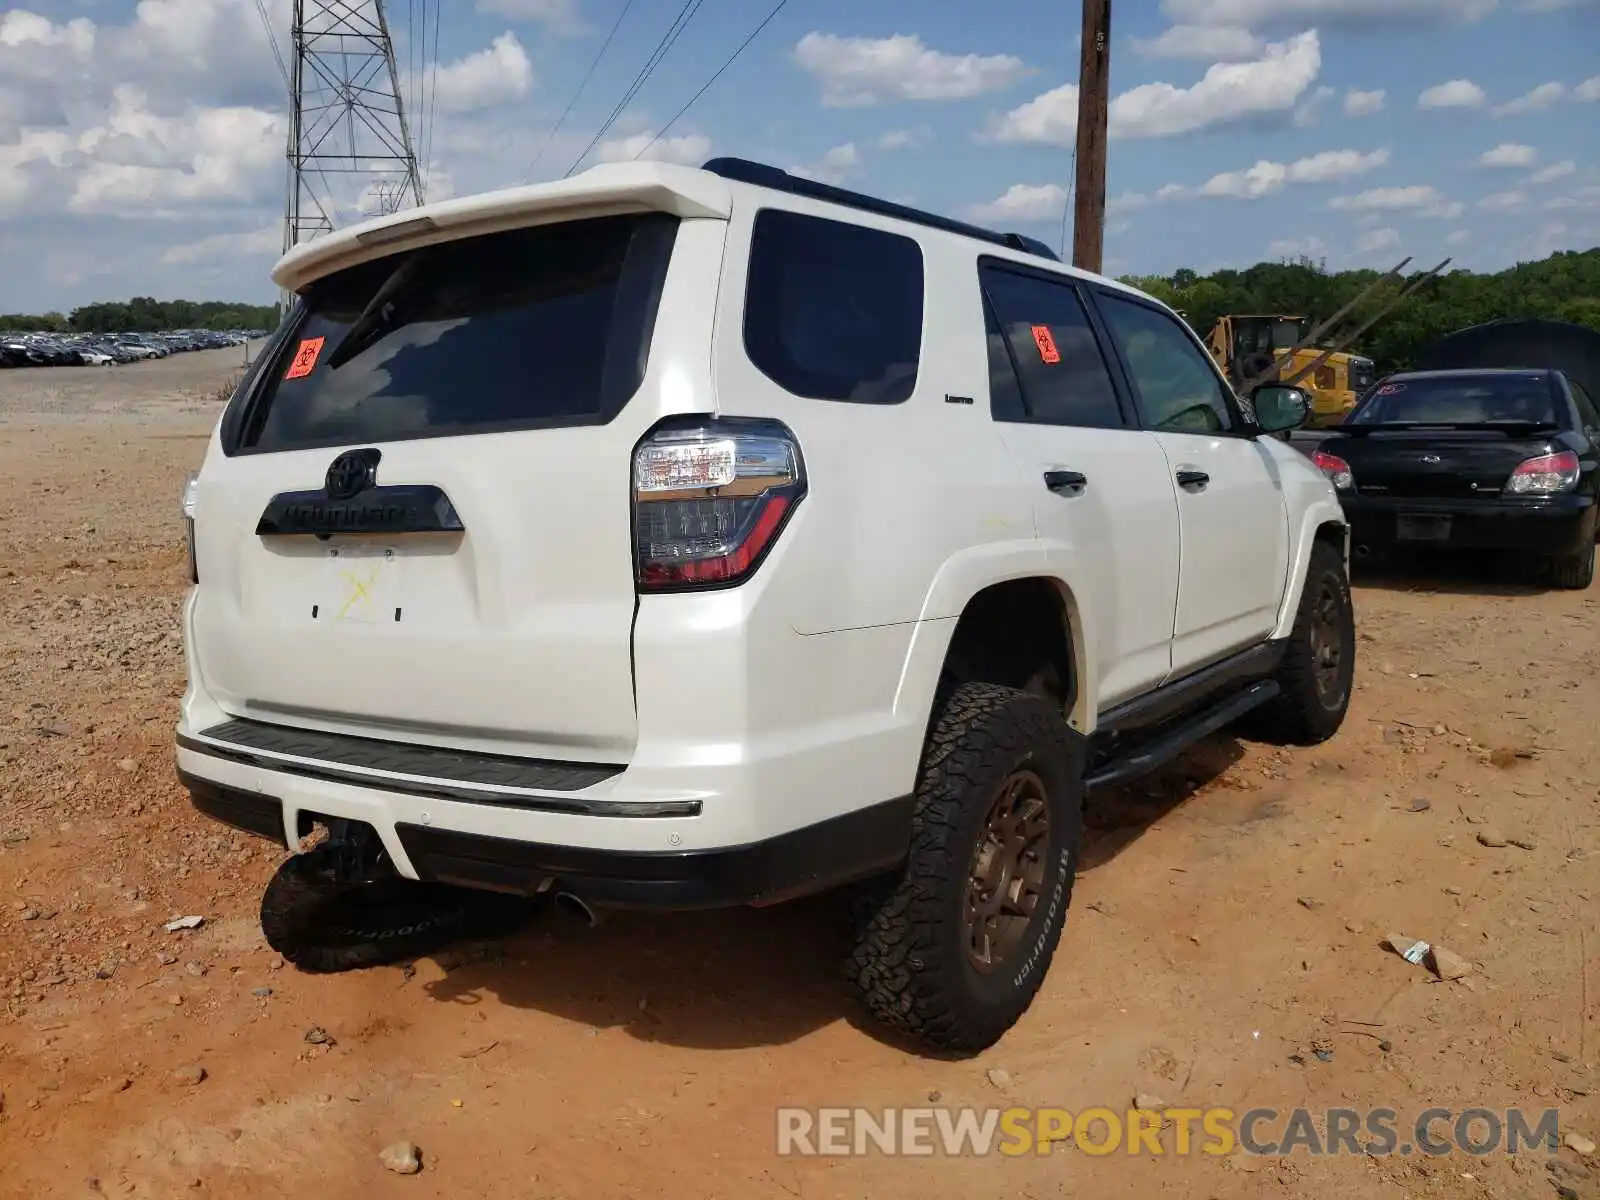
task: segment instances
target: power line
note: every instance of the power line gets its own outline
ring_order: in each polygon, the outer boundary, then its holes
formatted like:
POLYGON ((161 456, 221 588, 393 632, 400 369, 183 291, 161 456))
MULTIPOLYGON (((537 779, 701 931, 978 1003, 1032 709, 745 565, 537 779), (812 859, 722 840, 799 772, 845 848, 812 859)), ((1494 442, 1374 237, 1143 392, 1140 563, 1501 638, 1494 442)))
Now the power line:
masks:
POLYGON ((570 176, 610 130, 625 109, 646 83, 702 5, 705 0, 686 0, 677 16, 627 90, 586 147, 568 168, 563 177, 570 176))
POLYGON ((786 5, 787 0, 780 1, 711 76, 707 81, 661 128, 640 151, 633 156, 635 161, 660 140, 681 117, 704 95, 743 52, 778 15, 786 5))
POLYGON ((433 0, 434 16, 433 56, 431 70, 431 79, 425 95, 422 136, 423 142, 423 176, 427 175, 431 167, 431 151, 434 133, 437 102, 437 80, 439 67, 440 47, 439 40, 442 0, 433 0))
POLYGON ((590 80, 632 6, 635 0, 627 0, 597 53, 585 73, 560 117, 549 132, 529 168, 529 176, 536 169, 545 152, 564 124, 590 80))

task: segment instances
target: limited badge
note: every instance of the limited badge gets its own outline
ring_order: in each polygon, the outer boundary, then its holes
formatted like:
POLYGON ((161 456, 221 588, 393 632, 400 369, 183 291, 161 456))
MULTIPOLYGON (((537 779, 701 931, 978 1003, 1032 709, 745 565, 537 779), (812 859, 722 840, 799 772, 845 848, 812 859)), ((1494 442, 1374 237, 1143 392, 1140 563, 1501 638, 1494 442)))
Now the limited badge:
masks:
POLYGON ((1045 325, 1032 325, 1031 332, 1039 351, 1042 361, 1048 364, 1060 363, 1060 355, 1049 327, 1045 325))
POLYGON ((314 369, 325 341, 324 336, 301 340, 284 378, 288 380, 299 379, 309 375, 314 369))

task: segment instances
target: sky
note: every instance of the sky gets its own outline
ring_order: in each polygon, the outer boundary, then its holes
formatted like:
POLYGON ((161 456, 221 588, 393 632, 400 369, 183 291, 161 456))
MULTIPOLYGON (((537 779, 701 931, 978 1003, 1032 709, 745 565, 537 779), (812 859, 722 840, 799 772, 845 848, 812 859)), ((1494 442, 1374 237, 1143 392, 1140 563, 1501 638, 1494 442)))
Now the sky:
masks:
MULTIPOLYGON (((1167 274, 1307 255, 1335 269, 1440 261, 1480 271, 1600 243, 1600 0, 1116 0, 1113 19, 1106 273, 1167 274)), ((404 104, 428 200, 551 179, 598 162, 643 156, 697 164, 716 154, 749 157, 849 187, 1059 243, 1072 172, 1080 36, 1078 6, 977 3, 972 0, 790 0, 689 109, 664 129, 769 13, 776 0, 693 0, 677 38, 640 86, 634 81, 687 6, 678 0, 386 0, 404 104)), ((132 295, 272 302, 268 273, 283 246, 291 0, 34 0, 0 11, 0 311, 43 312, 132 295)), ((339 226, 375 210, 378 190, 354 176, 323 176, 313 187, 339 226)))

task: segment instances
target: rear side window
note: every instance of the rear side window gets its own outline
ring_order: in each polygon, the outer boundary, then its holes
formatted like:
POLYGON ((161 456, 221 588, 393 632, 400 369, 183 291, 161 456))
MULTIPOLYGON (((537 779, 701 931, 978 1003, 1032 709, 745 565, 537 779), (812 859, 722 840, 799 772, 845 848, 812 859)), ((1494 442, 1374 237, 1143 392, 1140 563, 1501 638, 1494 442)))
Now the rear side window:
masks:
POLYGON ((1122 427, 1124 422, 1105 359, 1076 288, 1070 283, 1053 281, 986 265, 979 273, 992 314, 989 341, 992 412, 996 420, 1100 428, 1122 427), (1020 384, 1022 413, 1012 397, 1009 371, 1020 384))
POLYGON ((677 221, 664 214, 629 214, 538 226, 419 248, 349 268, 314 283, 303 298, 301 324, 284 340, 243 414, 237 449, 271 451, 604 422, 619 412, 640 385, 677 221))
POLYGON ((747 356, 764 375, 788 392, 805 398, 869 404, 896 404, 908 399, 914 390, 919 364, 924 298, 923 262, 920 246, 912 238, 847 223, 768 208, 755 218, 746 293, 743 335, 747 356))

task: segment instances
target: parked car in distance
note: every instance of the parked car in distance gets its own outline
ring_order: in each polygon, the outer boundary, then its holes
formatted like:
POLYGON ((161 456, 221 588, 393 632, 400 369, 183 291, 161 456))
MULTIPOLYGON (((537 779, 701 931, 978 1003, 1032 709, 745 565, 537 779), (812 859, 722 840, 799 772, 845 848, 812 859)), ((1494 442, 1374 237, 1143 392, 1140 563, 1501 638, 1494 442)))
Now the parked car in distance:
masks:
POLYGON ((1399 547, 1437 546, 1529 552, 1545 560, 1558 587, 1580 589, 1589 586, 1595 570, 1600 410, 1577 382, 1556 370, 1466 369, 1398 373, 1380 380, 1314 453, 1314 460, 1333 483, 1350 522, 1356 557, 1399 547))

